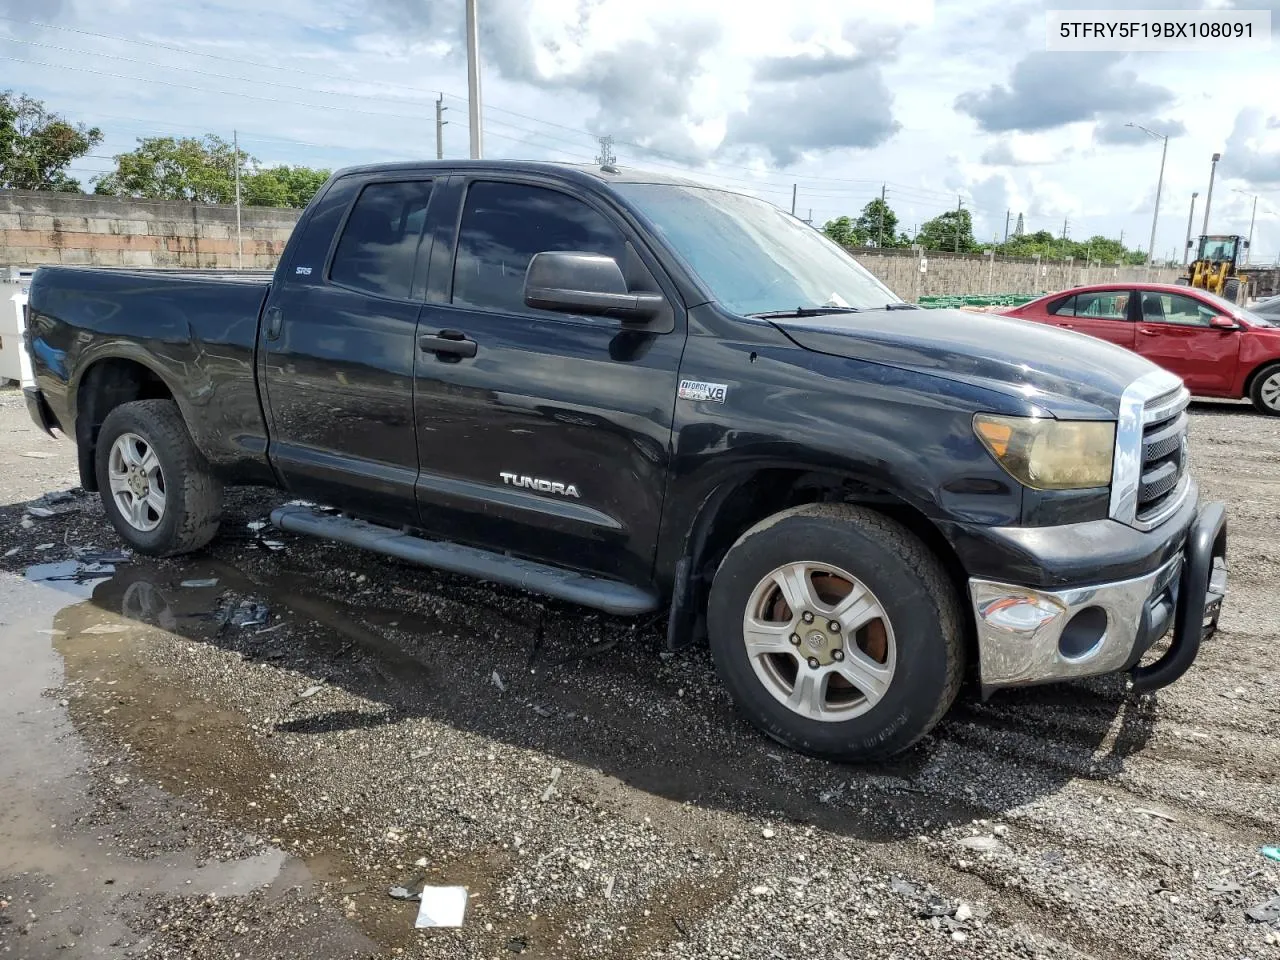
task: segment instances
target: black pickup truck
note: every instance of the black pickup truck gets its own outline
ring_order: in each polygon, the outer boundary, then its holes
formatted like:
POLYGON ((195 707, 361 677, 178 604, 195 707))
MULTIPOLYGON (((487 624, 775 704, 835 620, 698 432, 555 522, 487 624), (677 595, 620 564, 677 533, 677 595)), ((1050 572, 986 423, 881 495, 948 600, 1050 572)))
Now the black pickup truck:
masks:
POLYGON ((267 484, 331 509, 284 506, 272 514, 275 525, 626 616, 666 611, 671 646, 707 639, 722 679, 749 720, 786 745, 826 757, 867 759, 902 752, 946 714, 971 663, 982 691, 1130 670, 1137 690, 1155 689, 1181 677, 1215 627, 1226 581, 1224 507, 1201 503, 1187 467, 1187 392, 1180 381, 1130 352, 1081 335, 1005 317, 919 309, 903 302, 825 236, 765 202, 683 181, 607 167, 480 161, 368 166, 336 173, 303 214, 273 279, 42 267, 31 284, 27 341, 37 374, 27 405, 40 425, 75 438, 83 487, 99 491, 114 528, 137 551, 165 556, 200 549, 216 535, 223 484, 267 484), (1168 648, 1141 659, 1170 632, 1168 648))

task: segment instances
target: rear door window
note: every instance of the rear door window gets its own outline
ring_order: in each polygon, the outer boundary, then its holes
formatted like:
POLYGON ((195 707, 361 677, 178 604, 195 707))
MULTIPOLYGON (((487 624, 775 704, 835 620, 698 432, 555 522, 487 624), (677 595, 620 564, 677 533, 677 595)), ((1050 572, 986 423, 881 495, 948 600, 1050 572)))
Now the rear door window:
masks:
POLYGON ((1051 316, 1072 317, 1075 315, 1075 308, 1076 296, 1070 296, 1049 304, 1047 311, 1051 316))
POLYGON ((387 298, 409 299, 420 239, 422 235, 432 186, 430 181, 370 182, 361 192, 344 227, 330 270, 329 278, 332 283, 355 290, 387 298))
POLYGON ((1124 321, 1128 318, 1128 291, 1099 291, 1078 294, 1075 299, 1075 316, 1079 318, 1114 320, 1124 321))

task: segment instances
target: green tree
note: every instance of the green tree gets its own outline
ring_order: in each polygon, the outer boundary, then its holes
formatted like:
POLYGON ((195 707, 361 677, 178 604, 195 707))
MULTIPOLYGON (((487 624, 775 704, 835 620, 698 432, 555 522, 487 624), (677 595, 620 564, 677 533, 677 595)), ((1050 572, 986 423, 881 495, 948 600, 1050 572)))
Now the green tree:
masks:
POLYGON ((976 248, 972 230, 972 218, 969 210, 962 209, 948 211, 923 223, 915 241, 929 250, 971 252, 976 248))
POLYGON ((72 123, 57 114, 49 113, 42 101, 7 91, 0 93, 0 189, 43 190, 79 192, 81 184, 66 173, 71 162, 87 154, 102 141, 103 135, 99 128, 72 123))
POLYGON ((259 168, 246 177, 242 172, 242 203, 252 206, 289 207, 304 208, 330 176, 330 171, 325 169, 315 169, 303 166, 278 166, 259 168))
MULTIPOLYGON (((141 139, 136 150, 115 156, 116 171, 96 180, 95 191, 99 194, 147 199, 185 201, 204 204, 234 204, 237 154, 234 145, 210 133, 202 138, 180 138, 162 137, 141 139)), ((251 206, 304 207, 328 177, 330 171, 298 166, 264 167, 254 158, 241 149, 238 156, 241 186, 241 203, 251 206)))
POLYGON ((879 246, 889 247, 898 246, 897 238, 898 217, 885 201, 877 197, 866 204, 854 224, 855 233, 868 239, 865 241, 879 246))
POLYGON ((824 224, 823 231, 830 238, 841 245, 847 247, 865 245, 867 239, 865 234, 860 234, 857 229, 854 220, 847 216, 841 216, 824 224))
MULTIPOLYGON (((211 204, 233 204, 235 196, 235 150, 231 144, 211 133, 202 138, 183 138, 161 137, 140 139, 136 150, 115 156, 117 168, 113 173, 97 178, 95 192, 102 195, 211 204)), ((240 151, 241 171, 254 162, 244 151, 240 151)))
POLYGON ((1096 235, 1083 242, 1056 237, 1049 231, 1042 230, 1031 234, 1011 237, 1008 241, 996 247, 997 254, 1005 256, 1028 257, 1040 257, 1047 260, 1061 260, 1069 257, 1083 262, 1098 261, 1105 263, 1115 263, 1140 264, 1144 262, 1143 252, 1126 249, 1120 241, 1096 235))

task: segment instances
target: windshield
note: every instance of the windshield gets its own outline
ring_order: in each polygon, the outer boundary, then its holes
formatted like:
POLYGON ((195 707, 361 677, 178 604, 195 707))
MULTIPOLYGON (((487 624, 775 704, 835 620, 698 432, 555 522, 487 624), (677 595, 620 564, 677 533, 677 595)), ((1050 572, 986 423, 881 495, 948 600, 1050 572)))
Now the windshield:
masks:
POLYGON ((1277 326, 1274 321, 1243 308, 1220 296, 1206 290, 1198 290, 1198 294, 1219 308, 1222 314, 1242 318, 1248 323, 1255 326, 1277 326))
POLYGON ((1199 259, 1214 261, 1230 261, 1235 259, 1236 251, 1236 239, 1232 237, 1202 237, 1199 259))
POLYGON ((656 183, 617 183, 613 188, 644 215, 725 308, 739 314, 782 312, 806 308, 837 307, 877 309, 903 301, 825 235, 764 201, 712 188, 656 183))

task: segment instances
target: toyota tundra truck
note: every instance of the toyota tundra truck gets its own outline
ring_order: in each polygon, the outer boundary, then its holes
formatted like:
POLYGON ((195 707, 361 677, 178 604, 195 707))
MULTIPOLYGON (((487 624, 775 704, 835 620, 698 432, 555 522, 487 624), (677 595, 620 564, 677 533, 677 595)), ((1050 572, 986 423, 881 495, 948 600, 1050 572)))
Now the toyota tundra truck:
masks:
POLYGON ((83 488, 100 493, 109 521, 133 550, 160 557, 200 550, 216 536, 226 484, 266 485, 326 507, 282 506, 271 515, 278 527, 627 617, 662 614, 670 647, 707 641, 718 673, 744 716, 770 736, 801 752, 855 761, 901 753, 942 720, 968 675, 980 692, 1129 671, 1135 691, 1152 691, 1181 677, 1215 628, 1226 587, 1226 522, 1222 504, 1201 502, 1187 459, 1188 394, 1181 381, 1133 353, 1087 336, 1007 317, 918 308, 904 302, 822 234, 762 200, 639 171, 525 162, 460 161, 359 167, 335 173, 303 213, 273 276, 46 267, 33 277, 26 337, 36 374, 25 400, 43 428, 75 440, 83 488))

